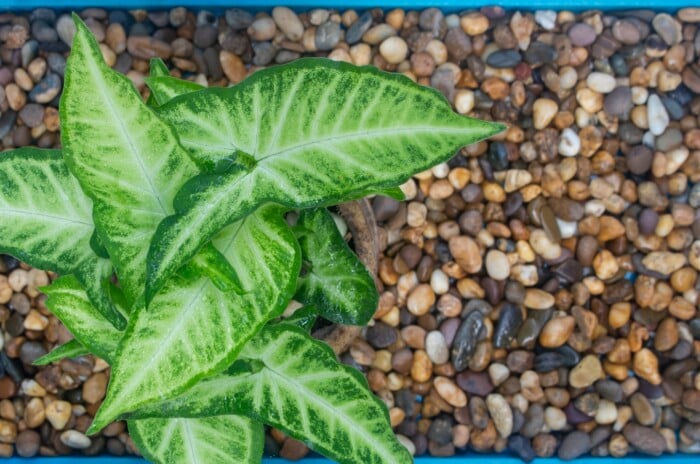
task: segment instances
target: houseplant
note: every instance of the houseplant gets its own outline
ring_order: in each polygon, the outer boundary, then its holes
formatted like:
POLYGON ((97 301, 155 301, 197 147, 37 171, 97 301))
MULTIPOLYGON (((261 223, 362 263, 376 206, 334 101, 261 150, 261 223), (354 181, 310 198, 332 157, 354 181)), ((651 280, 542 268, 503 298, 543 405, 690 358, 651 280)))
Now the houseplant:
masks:
POLYGON ((76 17, 77 32, 67 70, 61 106, 63 152, 23 149, 3 158, 5 209, 18 219, 4 232, 0 248, 34 264, 66 274, 45 289, 48 305, 78 340, 51 353, 43 362, 89 351, 113 364, 108 394, 90 430, 96 431, 119 417, 128 417, 130 430, 144 455, 156 462, 256 462, 262 451, 262 422, 275 426, 340 462, 409 462, 412 458, 391 433, 384 406, 371 396, 360 374, 337 363, 331 351, 304 332, 316 313, 337 323, 364 324, 371 318, 376 299, 371 278, 345 246, 325 206, 379 192, 399 196, 398 186, 410 176, 452 156, 458 148, 503 130, 501 125, 456 116, 440 93, 417 86, 404 77, 322 60, 304 60, 257 73, 232 89, 198 89, 163 75, 150 78, 153 111, 146 106, 127 78, 109 69, 87 27, 76 17), (276 320, 294 295, 313 306, 284 321, 276 320), (328 284, 349 268, 339 289, 328 284), (58 240, 32 235, 38 226, 58 240), (290 210, 299 210, 296 222, 283 215, 290 210), (218 448, 210 447, 211 436, 217 437, 218 448), (109 282, 114 268, 119 284, 109 282))

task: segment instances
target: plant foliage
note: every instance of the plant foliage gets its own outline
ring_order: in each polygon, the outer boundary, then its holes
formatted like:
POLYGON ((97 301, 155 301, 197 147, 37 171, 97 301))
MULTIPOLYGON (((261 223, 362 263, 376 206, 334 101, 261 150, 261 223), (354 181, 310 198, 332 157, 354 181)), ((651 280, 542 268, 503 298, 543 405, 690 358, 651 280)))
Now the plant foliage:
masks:
POLYGON ((257 72, 233 88, 208 88, 170 77, 163 61, 153 61, 147 103, 126 77, 108 68, 87 26, 75 15, 77 30, 65 75, 65 88, 60 104, 63 151, 28 148, 0 154, 0 215, 11 220, 0 221, 0 252, 11 254, 35 266, 61 274, 45 291, 48 306, 76 338, 38 360, 38 365, 93 352, 113 367, 107 394, 89 432, 94 433, 116 419, 127 419, 132 436, 144 456, 155 463, 255 463, 261 458, 264 425, 274 426, 341 464, 410 463, 413 458, 392 434, 386 406, 372 395, 362 374, 339 363, 329 347, 307 334, 318 316, 339 323, 362 325, 370 322, 378 300, 372 276, 352 253, 325 207, 373 193, 400 195, 398 187, 414 174, 452 157, 459 148, 499 132, 503 126, 456 115, 444 97, 401 76, 322 59, 305 59, 257 72), (279 319, 293 298, 307 305, 288 319, 279 319))

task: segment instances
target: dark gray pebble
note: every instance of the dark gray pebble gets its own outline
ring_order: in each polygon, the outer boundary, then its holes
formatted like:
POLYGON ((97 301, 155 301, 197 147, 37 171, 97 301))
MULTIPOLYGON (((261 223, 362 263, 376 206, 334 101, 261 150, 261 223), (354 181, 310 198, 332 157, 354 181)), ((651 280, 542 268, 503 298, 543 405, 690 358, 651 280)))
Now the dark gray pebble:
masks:
POLYGON ((348 44, 354 44, 360 41, 362 36, 365 34, 372 24, 372 16, 370 11, 366 11, 366 12, 359 16, 348 29, 345 35, 345 39, 348 44))
POLYGON ((581 456, 589 452, 592 447, 591 439, 587 433, 580 431, 573 431, 566 435, 562 441, 557 454, 560 459, 565 460, 571 460, 581 456))

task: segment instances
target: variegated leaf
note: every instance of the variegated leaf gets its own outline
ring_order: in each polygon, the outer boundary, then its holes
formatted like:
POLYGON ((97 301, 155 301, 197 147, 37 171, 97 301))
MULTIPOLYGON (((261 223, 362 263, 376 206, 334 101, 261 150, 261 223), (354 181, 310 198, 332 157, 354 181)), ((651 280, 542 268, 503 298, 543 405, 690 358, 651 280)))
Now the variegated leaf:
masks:
POLYGON ((345 464, 403 464, 412 462, 412 457, 392 432, 386 407, 369 390, 366 379, 356 370, 338 363, 332 350, 324 343, 313 339, 300 328, 281 322, 267 327, 247 345, 227 375, 222 375, 201 382, 179 397, 135 411, 131 417, 167 417, 171 416, 200 417, 224 414, 246 414, 259 421, 273 426, 306 443, 314 449, 332 459, 345 464))
POLYGON ((262 208, 243 220, 228 227, 212 241, 214 245, 238 272, 238 279, 245 293, 223 292, 206 277, 192 278, 173 277, 152 301, 147 311, 139 310, 131 317, 126 333, 119 345, 106 398, 96 416, 90 431, 97 431, 122 414, 183 392, 204 377, 220 372, 229 366, 245 344, 267 321, 280 315, 293 294, 300 266, 300 254, 297 243, 279 208, 271 205, 262 208))
POLYGON ((53 281, 51 285, 41 288, 47 296, 46 305, 51 311, 66 327, 80 344, 96 355, 111 363, 114 359, 114 355, 119 341, 123 333, 112 325, 91 303, 83 287, 75 277, 69 275, 61 277, 53 281))
POLYGON ((73 339, 55 348, 45 355, 37 359, 33 363, 33 365, 38 366, 47 365, 68 358, 74 358, 76 357, 90 354, 90 351, 81 344, 77 339, 73 339))
POLYGON ((447 100, 437 91, 416 85, 404 76, 386 73, 371 67, 359 68, 345 63, 319 59, 301 59, 289 64, 259 71, 230 89, 210 88, 176 98, 159 108, 158 114, 177 130, 180 141, 200 164, 213 167, 222 160, 233 160, 242 168, 226 174, 204 175, 187 183, 176 199, 177 214, 159 225, 150 249, 147 294, 152 294, 204 244, 225 225, 238 220, 263 203, 275 202, 291 208, 306 208, 351 200, 372 192, 398 186, 411 176, 453 156, 458 149, 501 131, 502 125, 472 119, 455 114, 447 100))
POLYGON ((220 415, 222 416, 190 419, 177 418, 132 420, 128 421, 128 428, 132 438, 145 458, 156 464, 258 464, 262 456, 264 440, 264 431, 262 425, 244 417, 232 415, 220 415))
POLYGON ((92 217, 92 202, 82 191, 78 182, 71 174, 58 150, 42 150, 34 148, 21 148, 0 154, 0 243, 0 253, 10 254, 34 267, 64 274, 74 274, 85 286, 93 302, 112 323, 124 327, 125 321, 106 296, 104 286, 112 273, 112 267, 109 261, 100 257, 93 251, 90 242, 94 229, 92 217))
POLYGON ((324 207, 300 211, 298 221, 294 229, 300 244, 303 263, 295 299, 305 304, 314 305, 322 317, 337 323, 353 325, 365 325, 371 319, 377 308, 378 296, 373 277, 343 239, 331 214, 324 207))
POLYGON ((172 129, 160 119, 143 103, 140 95, 128 78, 112 70, 105 64, 98 46, 87 27, 78 17, 74 16, 77 29, 66 68, 64 89, 60 107, 62 143, 69 168, 78 179, 84 190, 94 201, 94 218, 100 236, 113 261, 128 301, 132 304, 142 295, 146 272, 146 254, 156 225, 165 217, 173 213, 172 204, 175 193, 185 181, 197 173, 197 168, 180 146, 172 129))
POLYGON ((189 93, 203 89, 204 87, 196 83, 175 78, 168 75, 163 76, 151 76, 146 78, 145 81, 154 96, 157 105, 162 105, 175 97, 184 94, 189 93))

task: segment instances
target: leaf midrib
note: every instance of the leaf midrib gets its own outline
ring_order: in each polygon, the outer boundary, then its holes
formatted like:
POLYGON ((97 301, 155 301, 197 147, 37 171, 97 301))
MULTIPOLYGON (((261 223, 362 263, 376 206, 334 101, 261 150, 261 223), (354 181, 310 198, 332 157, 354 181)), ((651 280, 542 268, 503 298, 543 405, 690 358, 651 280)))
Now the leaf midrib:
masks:
MULTIPOLYGON (((136 161, 143 175, 147 181, 153 197, 155 197, 162 211, 164 216, 168 216, 168 211, 165 206, 159 192, 156 188, 153 180, 142 161, 138 151, 135 146, 129 132, 125 126, 123 120, 117 116, 118 114, 112 100, 111 94, 105 86, 104 83, 105 80, 95 75, 95 68, 88 66, 89 71, 93 80, 96 84, 100 93, 106 96, 105 100, 109 111, 117 122, 123 140, 125 140, 129 146, 132 156, 136 161)), ((99 63, 95 66, 99 69, 99 63)))

